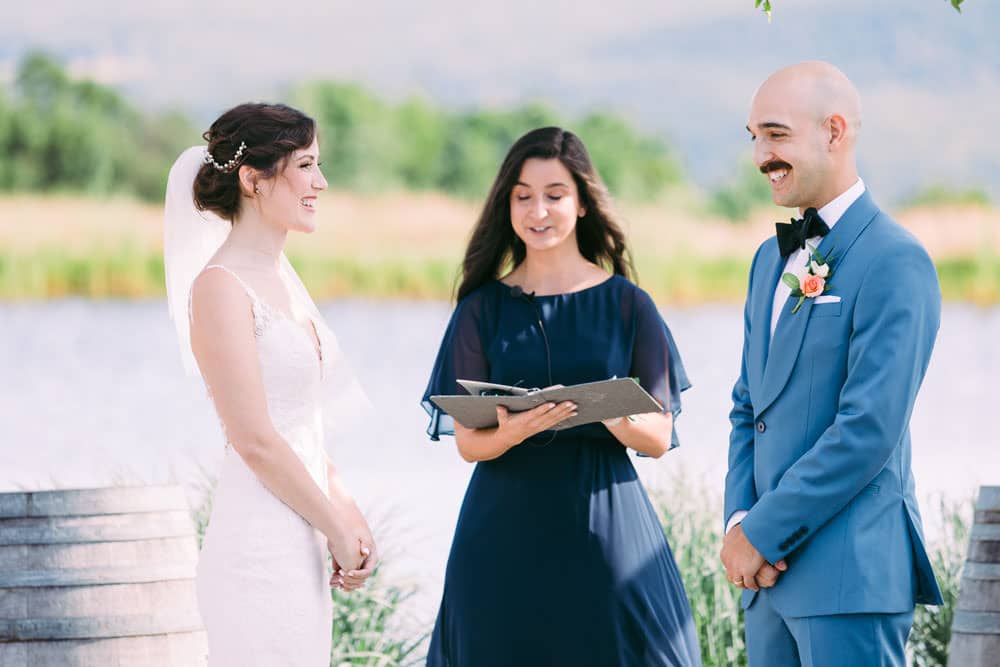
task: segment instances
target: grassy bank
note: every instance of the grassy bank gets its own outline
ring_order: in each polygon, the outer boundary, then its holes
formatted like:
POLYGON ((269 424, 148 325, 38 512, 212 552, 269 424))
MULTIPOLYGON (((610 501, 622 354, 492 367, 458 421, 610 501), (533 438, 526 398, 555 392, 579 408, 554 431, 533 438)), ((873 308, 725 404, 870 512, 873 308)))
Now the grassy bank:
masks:
MULTIPOLYGON (((318 300, 340 297, 447 299, 452 293, 464 243, 477 213, 476 204, 433 194, 400 194, 369 197, 333 192, 323 197, 317 233, 290 237, 288 253, 318 300)), ((0 197, 0 300, 61 298, 66 296, 143 298, 163 296, 162 229, 161 208, 126 200, 97 200, 81 198, 0 197)), ((667 199, 657 206, 623 207, 641 284, 661 303, 739 302, 744 298, 749 261, 756 246, 773 232, 773 220, 788 217, 781 209, 762 209, 738 225, 701 213, 687 201, 667 199)), ((945 299, 990 304, 1000 303, 1000 210, 979 206, 915 209, 897 214, 898 220, 920 238, 936 261, 945 299)))

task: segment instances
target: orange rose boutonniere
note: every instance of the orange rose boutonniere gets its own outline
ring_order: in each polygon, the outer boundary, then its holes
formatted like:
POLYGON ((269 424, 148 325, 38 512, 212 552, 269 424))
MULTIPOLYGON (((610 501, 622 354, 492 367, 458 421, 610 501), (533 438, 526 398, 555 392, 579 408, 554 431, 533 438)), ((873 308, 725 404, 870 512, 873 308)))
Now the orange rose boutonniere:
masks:
POLYGON ((791 313, 795 314, 807 298, 814 298, 825 293, 832 287, 830 280, 833 275, 833 266, 832 248, 826 257, 817 253, 815 248, 810 245, 810 259, 803 272, 799 274, 788 272, 783 274, 782 281, 791 288, 791 296, 799 298, 791 313))

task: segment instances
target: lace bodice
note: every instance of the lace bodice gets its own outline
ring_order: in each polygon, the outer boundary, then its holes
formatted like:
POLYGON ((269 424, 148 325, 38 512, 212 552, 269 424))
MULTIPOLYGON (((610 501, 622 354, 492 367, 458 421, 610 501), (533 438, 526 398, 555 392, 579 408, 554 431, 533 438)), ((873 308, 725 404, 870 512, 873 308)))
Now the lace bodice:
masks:
POLYGON ((316 480, 325 489, 325 457, 323 445, 323 404, 326 392, 325 384, 329 374, 331 353, 337 342, 328 328, 311 316, 309 325, 314 329, 319 346, 307 330, 289 316, 258 297, 254 290, 233 271, 223 265, 208 265, 205 270, 220 269, 228 273, 243 287, 251 301, 259 365, 265 393, 269 416, 275 428, 296 453, 316 480))

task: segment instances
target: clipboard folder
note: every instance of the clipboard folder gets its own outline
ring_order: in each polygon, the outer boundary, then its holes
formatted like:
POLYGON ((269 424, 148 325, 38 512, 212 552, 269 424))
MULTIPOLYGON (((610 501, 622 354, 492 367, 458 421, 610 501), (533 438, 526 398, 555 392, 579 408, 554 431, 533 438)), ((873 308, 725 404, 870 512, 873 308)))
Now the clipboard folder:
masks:
POLYGON ((663 411, 663 407, 632 378, 613 379, 567 386, 558 385, 543 389, 533 389, 459 379, 458 383, 468 391, 470 395, 434 395, 429 398, 439 408, 467 428, 488 428, 497 426, 496 406, 503 406, 513 413, 529 410, 547 402, 559 403, 570 400, 578 405, 578 414, 559 423, 551 430, 561 430, 589 423, 631 415, 663 411))

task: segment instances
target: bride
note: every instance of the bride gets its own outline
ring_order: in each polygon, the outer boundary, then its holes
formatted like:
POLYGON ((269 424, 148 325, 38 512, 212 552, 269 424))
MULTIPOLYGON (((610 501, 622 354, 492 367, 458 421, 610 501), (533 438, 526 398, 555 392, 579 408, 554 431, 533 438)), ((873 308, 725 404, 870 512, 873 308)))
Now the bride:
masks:
POLYGON ((187 149, 174 164, 168 181, 164 243, 168 298, 189 370, 196 364, 212 398, 225 435, 225 453, 199 563, 197 581, 199 605, 208 636, 211 667, 261 665, 327 666, 330 658, 332 614, 330 586, 351 592, 362 584, 378 564, 375 545, 368 525, 324 450, 324 404, 351 401, 337 394, 345 385, 338 344, 282 251, 289 231, 314 232, 318 193, 328 186, 320 167, 315 121, 285 105, 243 104, 223 113, 204 135, 209 146, 187 149))

